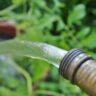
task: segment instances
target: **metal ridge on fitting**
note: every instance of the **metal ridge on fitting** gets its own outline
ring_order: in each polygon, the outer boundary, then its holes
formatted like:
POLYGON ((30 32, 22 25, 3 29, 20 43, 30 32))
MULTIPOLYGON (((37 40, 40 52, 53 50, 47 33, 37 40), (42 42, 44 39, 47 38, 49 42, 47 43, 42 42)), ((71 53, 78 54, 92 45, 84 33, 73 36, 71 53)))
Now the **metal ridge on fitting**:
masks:
POLYGON ((59 68, 59 73, 65 78, 71 80, 71 82, 75 82, 74 81, 75 74, 79 68, 82 64, 83 63, 87 60, 88 60, 91 58, 84 53, 84 52, 79 49, 74 49, 70 51, 64 56, 64 57, 61 62, 59 68))

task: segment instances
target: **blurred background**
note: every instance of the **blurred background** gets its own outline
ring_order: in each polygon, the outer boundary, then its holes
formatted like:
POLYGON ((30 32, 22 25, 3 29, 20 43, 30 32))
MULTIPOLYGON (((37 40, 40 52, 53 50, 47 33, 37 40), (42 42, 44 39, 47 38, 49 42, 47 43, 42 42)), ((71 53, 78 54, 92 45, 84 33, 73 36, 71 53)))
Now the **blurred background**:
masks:
MULTIPOLYGON (((53 45, 66 50, 69 50, 73 48, 80 48, 84 50, 89 54, 93 56, 96 60, 96 0, 0 0, 0 42, 4 42, 5 40, 14 39, 24 40, 26 41, 28 40, 34 42, 42 42, 53 45)), ((58 69, 46 62, 38 60, 31 59, 26 57, 14 57, 14 60, 7 60, 9 59, 1 55, 0 60, 0 96, 89 96, 86 94, 76 86, 72 85, 71 83, 66 80, 63 79, 58 73, 58 69), (16 63, 14 66, 9 63, 16 63)), ((7 46, 6 44, 6 48, 7 50, 7 46)))

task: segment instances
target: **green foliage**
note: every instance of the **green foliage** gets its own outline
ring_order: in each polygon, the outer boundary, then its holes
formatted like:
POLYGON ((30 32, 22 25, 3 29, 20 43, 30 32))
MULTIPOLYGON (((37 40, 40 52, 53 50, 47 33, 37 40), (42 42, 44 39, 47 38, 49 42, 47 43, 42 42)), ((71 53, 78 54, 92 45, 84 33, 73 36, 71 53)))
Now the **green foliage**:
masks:
POLYGON ((21 4, 25 1, 27 0, 12 0, 13 5, 17 5, 21 4))
POLYGON ((78 24, 80 21, 81 20, 85 17, 86 13, 85 10, 85 6, 82 4, 78 4, 80 5, 76 5, 73 9, 74 10, 70 11, 68 18, 68 25, 71 26, 73 25, 71 24, 75 24, 73 23, 78 24))
MULTIPOLYGON (((23 30, 25 33, 16 37, 16 39, 23 40, 37 41, 52 44, 61 48, 68 50, 73 48, 76 47, 80 48, 84 50, 90 54, 95 58, 96 58, 96 53, 95 55, 96 49, 96 18, 96 1, 94 0, 0 0, 0 20, 11 20, 15 22, 17 26, 17 30, 23 30)), ((75 87, 65 80, 63 80, 59 77, 58 70, 50 65, 43 61, 35 60, 27 58, 14 57, 18 67, 11 67, 14 66, 6 63, 5 65, 6 65, 4 68, 4 62, 0 62, 0 92, 0 96, 28 96, 28 92, 29 94, 31 88, 31 91, 33 86, 34 92, 32 92, 38 96, 47 96, 48 93, 45 91, 44 95, 42 91, 43 90, 47 90, 55 93, 59 93, 64 95, 67 96, 86 96, 79 88, 75 87), (37 90, 42 90, 36 93, 35 92, 35 91, 39 91, 37 90), (15 70, 11 70, 11 72, 10 73, 10 68, 15 70), (20 71, 23 70, 23 73, 20 71), (30 77, 31 79, 31 83, 30 82, 30 77), (19 66, 19 70, 18 72, 18 68, 19 66), (27 78, 26 76, 25 74, 27 74, 27 78), (34 84, 32 85, 30 84, 32 83, 34 84)), ((27 47, 29 54, 31 54, 31 48, 27 47)), ((8 46, 10 45, 5 45, 5 50, 8 46)), ((25 50, 23 47, 20 49, 25 50)), ((12 53, 16 53, 18 51, 16 51, 12 53)), ((1 52, 2 52, 3 48, 2 48, 1 52)), ((30 93, 29 96, 31 96, 30 93)))

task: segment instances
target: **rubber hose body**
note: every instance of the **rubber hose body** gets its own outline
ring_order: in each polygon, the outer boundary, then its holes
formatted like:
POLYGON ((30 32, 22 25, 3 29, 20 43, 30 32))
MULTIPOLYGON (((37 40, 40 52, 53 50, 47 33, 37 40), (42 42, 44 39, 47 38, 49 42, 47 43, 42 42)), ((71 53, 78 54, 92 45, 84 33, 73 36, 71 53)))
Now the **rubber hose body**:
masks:
POLYGON ((72 49, 74 50, 69 51, 64 57, 61 62, 59 68, 59 72, 62 76, 68 80, 70 80, 73 84, 77 85, 83 90, 91 96, 96 96, 96 61, 94 60, 83 52, 81 50, 77 49, 72 49))

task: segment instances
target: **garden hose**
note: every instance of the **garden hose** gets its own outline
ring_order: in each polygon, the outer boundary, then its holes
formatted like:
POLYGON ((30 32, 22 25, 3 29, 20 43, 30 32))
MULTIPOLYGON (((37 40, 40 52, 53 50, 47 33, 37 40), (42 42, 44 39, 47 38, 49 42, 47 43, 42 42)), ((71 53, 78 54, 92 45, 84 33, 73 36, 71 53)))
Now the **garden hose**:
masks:
POLYGON ((92 59, 92 58, 82 51, 78 49, 74 49, 70 51, 63 57, 63 58, 60 64, 59 68, 59 72, 65 79, 70 80, 73 84, 77 85, 83 90, 91 96, 96 96, 96 61, 92 59))

